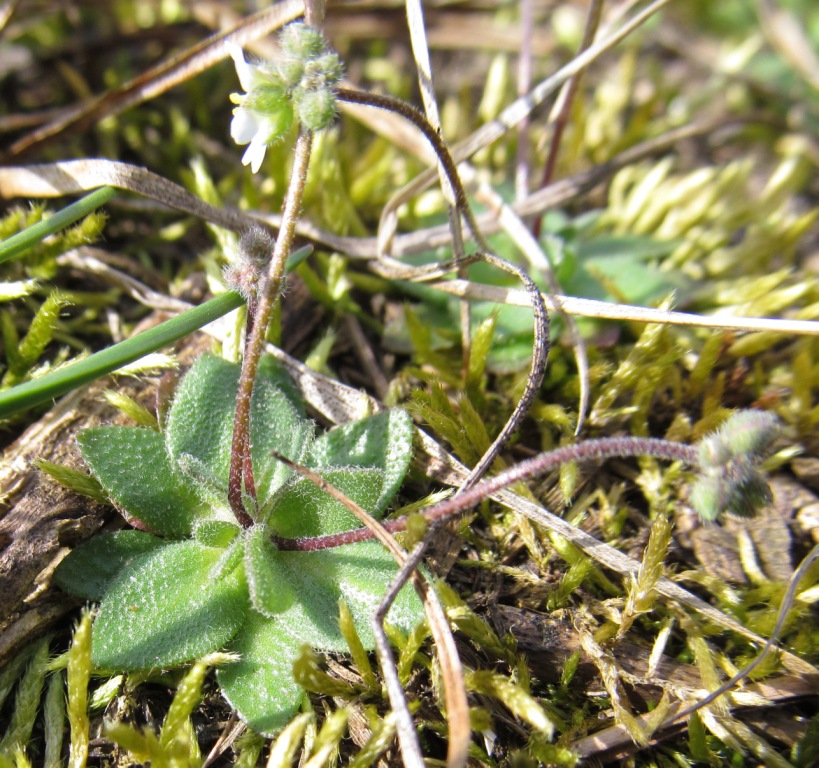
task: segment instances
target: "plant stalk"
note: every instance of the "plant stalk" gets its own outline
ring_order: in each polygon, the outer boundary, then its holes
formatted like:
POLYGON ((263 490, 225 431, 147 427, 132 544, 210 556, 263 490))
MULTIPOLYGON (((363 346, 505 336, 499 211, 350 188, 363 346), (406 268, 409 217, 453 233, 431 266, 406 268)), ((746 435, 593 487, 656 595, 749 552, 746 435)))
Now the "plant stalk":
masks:
MULTIPOLYGON (((564 446, 528 459, 496 476, 477 485, 420 513, 430 523, 436 523, 453 517, 474 506, 486 498, 515 483, 553 471, 565 463, 639 456, 649 456, 670 461, 680 461, 694 468, 701 466, 698 447, 656 438, 624 437, 611 437, 585 440, 574 445, 564 446)), ((365 527, 345 532, 312 538, 292 539, 273 537, 272 541, 281 550, 296 551, 314 551, 336 547, 372 539, 375 534, 365 527)), ((403 517, 384 522, 383 527, 391 533, 406 531, 408 517, 403 517)), ((298 469, 296 464, 277 454, 278 459, 298 469)))
POLYGON ((256 495, 252 471, 249 434, 252 393, 257 371, 274 305, 280 297, 287 258, 292 246, 296 225, 300 211, 312 146, 312 134, 302 128, 299 134, 294 151, 293 165, 282 214, 281 224, 267 273, 258 291, 258 301, 250 333, 246 342, 237 396, 229 478, 228 497, 231 508, 238 522, 244 527, 249 527, 254 522, 244 508, 243 490, 255 501, 256 495))

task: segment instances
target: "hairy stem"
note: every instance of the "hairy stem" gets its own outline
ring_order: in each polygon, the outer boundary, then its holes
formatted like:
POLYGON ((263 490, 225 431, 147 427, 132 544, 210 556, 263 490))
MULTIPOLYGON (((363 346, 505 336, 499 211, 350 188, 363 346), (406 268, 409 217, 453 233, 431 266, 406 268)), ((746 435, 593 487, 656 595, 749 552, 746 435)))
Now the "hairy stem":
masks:
MULTIPOLYGON (((700 466, 699 452, 697 447, 657 438, 611 437, 587 440, 574 445, 561 447, 526 460, 502 473, 426 510, 422 513, 428 522, 433 523, 453 517, 471 508, 484 499, 517 482, 555 470, 567 462, 601 460, 618 457, 649 456, 670 461, 680 461, 695 468, 700 466)), ((318 537, 300 539, 272 538, 277 547, 283 550, 316 551, 372 539, 374 534, 367 527, 341 533, 318 537)), ((407 525, 407 517, 383 522, 384 528, 391 533, 403 531, 407 525)))
POLYGON ((243 507, 243 490, 255 500, 255 485, 253 480, 249 438, 251 400, 255 378, 273 308, 280 296, 287 257, 290 252, 301 205, 312 144, 312 135, 303 129, 298 137, 294 152, 294 160, 283 209, 281 224, 267 274, 259 288, 255 316, 252 320, 252 328, 246 343, 237 397, 229 479, 228 497, 231 508, 239 523, 244 527, 249 527, 253 521, 243 507))

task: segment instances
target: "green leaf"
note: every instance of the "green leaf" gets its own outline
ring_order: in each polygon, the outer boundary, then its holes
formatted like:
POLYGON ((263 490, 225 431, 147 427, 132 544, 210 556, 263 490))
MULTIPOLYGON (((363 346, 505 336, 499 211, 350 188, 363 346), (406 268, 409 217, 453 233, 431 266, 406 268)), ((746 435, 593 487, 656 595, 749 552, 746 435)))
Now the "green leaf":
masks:
MULTIPOLYGON (((189 455, 217 484, 227 489, 236 399, 240 370, 239 366, 212 355, 205 355, 198 359, 178 388, 168 419, 167 440, 171 454, 179 461, 189 455)), ((263 365, 254 384, 250 437, 257 493, 262 502, 286 482, 293 472, 270 455, 271 450, 276 450, 297 461, 301 459, 312 435, 312 424, 302 419, 290 400, 273 382, 279 375, 272 366, 263 365)))
MULTIPOLYGON (((277 553, 288 589, 300 598, 273 620, 282 632, 320 649, 345 653, 347 646, 338 624, 338 605, 341 597, 345 599, 355 626, 363 645, 368 648, 374 648, 374 638, 370 624, 371 620, 388 584, 398 571, 390 554, 377 542, 370 541, 309 553, 303 552, 281 551, 277 553)), ((411 587, 404 587, 389 612, 389 621, 406 632, 410 631, 423 615, 422 604, 411 587)))
POLYGON ((107 592, 94 625, 92 652, 92 661, 98 668, 128 670, 170 667, 200 657, 225 645, 244 623, 248 608, 247 589, 241 568, 236 569, 215 581, 210 573, 222 554, 222 550, 205 547, 196 542, 187 541, 171 544, 144 555, 116 579, 107 592))
POLYGON ((173 458, 178 462, 185 453, 195 458, 213 478, 226 489, 228 485, 231 441, 239 375, 239 367, 221 358, 207 354, 197 360, 177 388, 168 418, 166 437, 168 448, 173 458))
POLYGON ((247 540, 245 548, 245 567, 251 603, 254 609, 266 617, 273 617, 287 609, 293 602, 295 595, 288 587, 287 580, 277 549, 270 540, 270 533, 266 525, 255 525, 246 531, 247 540))
POLYGON ((407 412, 400 409, 392 409, 361 420, 340 426, 316 439, 312 451, 312 459, 316 467, 342 466, 375 467, 384 470, 383 485, 375 506, 367 509, 372 513, 383 512, 398 490, 403 480, 412 457, 413 424, 407 412))
POLYGON ((106 590, 120 572, 131 567, 138 557, 166 545, 162 540, 146 532, 134 530, 127 530, 101 534, 77 546, 66 558, 61 561, 54 573, 54 582, 63 590, 78 597, 90 600, 101 600, 106 590))
POLYGON ((240 661, 217 669, 217 680, 227 701, 253 730, 266 736, 271 736, 284 727, 298 710, 305 695, 293 678, 292 666, 301 646, 305 641, 289 634, 281 623, 267 619, 251 611, 245 625, 232 642, 229 649, 241 655, 240 661))
POLYGON ((191 484, 180 472, 176 471, 167 452, 163 436, 153 430, 128 427, 99 427, 85 430, 77 437, 84 460, 109 495, 125 512, 141 521, 157 534, 175 537, 190 536, 196 519, 208 512, 191 484))
POLYGON ((242 305, 244 300, 237 292, 229 291, 157 326, 106 349, 53 371, 43 376, 0 393, 0 419, 49 401, 120 368, 174 342, 242 305))
MULTIPOLYGON (((360 527, 361 523, 344 505, 334 499, 308 479, 299 477, 282 489, 272 503, 272 511, 263 515, 273 533, 286 538, 297 538, 337 533, 360 527)), ((370 513, 374 509, 382 490, 384 473, 379 469, 350 468, 342 469, 322 470, 320 476, 370 513)))

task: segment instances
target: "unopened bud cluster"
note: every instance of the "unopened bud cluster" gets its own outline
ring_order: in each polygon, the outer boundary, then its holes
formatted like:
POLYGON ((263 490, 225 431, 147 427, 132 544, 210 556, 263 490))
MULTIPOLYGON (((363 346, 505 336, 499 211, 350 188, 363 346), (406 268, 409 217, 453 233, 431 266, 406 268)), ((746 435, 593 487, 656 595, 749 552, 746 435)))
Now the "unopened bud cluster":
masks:
POLYGON ((322 34, 306 24, 299 22, 286 26, 280 35, 281 57, 275 62, 248 63, 240 47, 230 47, 244 94, 232 94, 231 99, 237 106, 231 126, 231 136, 239 144, 249 144, 242 161, 246 165, 250 164, 254 173, 259 170, 267 146, 285 136, 296 120, 309 131, 319 131, 330 125, 336 113, 336 100, 335 89, 342 76, 342 67, 338 54, 331 50, 322 34))
POLYGON ((771 492, 760 465, 771 451, 772 445, 781 430, 774 414, 756 410, 745 410, 734 413, 718 431, 704 438, 699 444, 700 473, 691 490, 690 499, 693 508, 704 520, 714 520, 726 511, 743 517, 752 517, 759 508, 771 500, 771 492))
POLYGON ((224 277, 228 286, 241 294, 246 301, 256 298, 260 282, 263 278, 271 258, 273 244, 273 240, 269 233, 259 225, 253 225, 243 233, 239 244, 238 255, 235 261, 226 267, 224 271, 224 277))

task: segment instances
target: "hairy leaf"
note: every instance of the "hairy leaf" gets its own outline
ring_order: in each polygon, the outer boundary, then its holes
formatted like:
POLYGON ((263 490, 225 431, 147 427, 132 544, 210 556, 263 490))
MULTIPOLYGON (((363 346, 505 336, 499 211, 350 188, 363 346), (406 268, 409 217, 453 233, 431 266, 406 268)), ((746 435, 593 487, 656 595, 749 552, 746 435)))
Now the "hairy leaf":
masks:
POLYGON ((203 355, 194 364, 177 389, 168 418, 166 438, 171 455, 178 462, 184 454, 193 455, 223 487, 227 488, 230 459, 230 450, 239 374, 239 367, 213 355, 203 355))
POLYGON ((409 414, 400 409, 393 409, 361 420, 340 426, 317 439, 312 450, 313 461, 317 467, 342 466, 375 467, 385 470, 381 492, 374 507, 368 509, 371 513, 383 512, 398 490, 411 460, 413 427, 409 414))
MULTIPOLYGON (((295 538, 337 533, 360 527, 361 523, 344 505, 334 499, 306 478, 297 478, 280 491, 272 503, 272 510, 266 517, 266 521, 273 532, 282 537, 295 538)), ((321 472, 322 477, 370 513, 375 509, 382 492, 384 473, 377 469, 349 468, 325 470, 321 472)))
POLYGON ((85 430, 79 435, 78 440, 84 460, 111 498, 129 515, 137 518, 158 534, 175 537, 190 535, 196 520, 206 512, 192 484, 174 467, 161 434, 149 429, 124 427, 99 427, 85 430))
POLYGON ((210 572, 223 550, 205 547, 192 540, 168 545, 142 556, 131 568, 121 573, 108 590, 94 625, 92 659, 96 666, 107 669, 132 670, 167 667, 180 664, 220 648, 232 638, 244 622, 248 608, 247 589, 241 569, 235 569, 217 581, 211 578, 210 572))
MULTIPOLYGON (((369 649, 375 646, 370 622, 387 586, 396 573, 397 567, 392 557, 378 542, 369 541, 310 553, 282 551, 278 553, 287 582, 287 588, 300 598, 273 620, 283 634, 288 634, 322 650, 346 652, 347 646, 338 624, 338 606, 340 597, 345 600, 362 643, 369 649)), ((405 587, 400 593, 388 616, 390 622, 405 631, 410 631, 423 615, 422 605, 411 587, 405 587)))
POLYGON ((293 679, 292 666, 301 646, 305 641, 289 634, 278 621, 272 621, 252 611, 244 626, 230 645, 230 649, 240 655, 240 661, 217 670, 217 679, 227 701, 241 714, 244 721, 254 730, 265 735, 272 735, 285 726, 297 711, 305 695, 303 690, 293 679))
POLYGON ((257 525, 248 529, 245 550, 245 567, 251 602, 254 609, 266 617, 273 617, 288 608, 296 597, 290 588, 275 546, 271 542, 268 528, 264 525, 257 525))
POLYGON ((78 597, 90 600, 101 600, 106 590, 120 572, 130 569, 139 557, 164 546, 164 542, 152 534, 136 530, 126 530, 101 534, 77 546, 58 566, 54 575, 54 582, 63 590, 78 597))
MULTIPOLYGON (((234 417, 240 369, 237 365, 211 355, 204 355, 194 365, 178 388, 169 416, 167 438, 170 453, 180 462, 185 456, 193 457, 216 483, 227 488, 234 417)), ((301 460, 312 436, 313 424, 300 418, 299 413, 286 395, 273 383, 282 377, 271 365, 264 365, 260 370, 254 385, 250 437, 256 487, 260 498, 264 500, 285 483, 293 472, 269 454, 274 449, 297 461, 301 460)))

